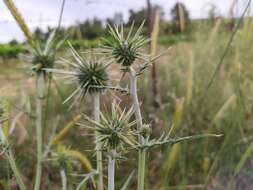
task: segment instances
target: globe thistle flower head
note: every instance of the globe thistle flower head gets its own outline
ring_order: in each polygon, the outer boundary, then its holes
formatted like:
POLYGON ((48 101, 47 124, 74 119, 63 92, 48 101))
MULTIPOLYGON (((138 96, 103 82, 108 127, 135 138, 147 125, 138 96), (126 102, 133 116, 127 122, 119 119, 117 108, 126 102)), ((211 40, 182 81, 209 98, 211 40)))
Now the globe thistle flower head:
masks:
POLYGON ((125 38, 124 34, 124 30, 122 25, 121 27, 115 26, 114 28, 109 25, 108 25, 110 37, 109 39, 104 39, 104 44, 98 51, 98 52, 110 55, 111 58, 115 59, 117 63, 118 63, 124 67, 129 67, 138 59, 144 60, 148 57, 142 52, 142 48, 148 43, 149 39, 146 38, 141 35, 142 30, 144 23, 144 21, 133 35, 134 22, 125 38))
POLYGON ((95 130, 98 134, 98 139, 96 140, 102 144, 102 149, 112 150, 114 149, 125 150, 127 146, 129 146, 133 147, 137 144, 136 137, 137 134, 133 128, 133 127, 136 123, 136 121, 130 121, 131 118, 133 114, 134 113, 132 107, 130 110, 126 111, 124 108, 123 112, 118 105, 114 104, 112 106, 112 110, 110 114, 105 115, 101 113, 101 121, 97 122, 88 118, 87 119, 93 123, 95 124, 95 130))
POLYGON ((65 40, 60 40, 56 39, 56 37, 55 32, 52 32, 49 37, 45 43, 39 42, 38 41, 33 43, 28 49, 28 55, 22 55, 24 61, 29 63, 29 70, 33 73, 46 75, 45 69, 53 68, 56 61, 56 54, 59 49, 62 45, 64 41, 65 40))
POLYGON ((60 169, 63 169, 67 171, 71 171, 72 167, 72 166, 74 163, 70 156, 66 154, 66 151, 68 151, 68 148, 64 147, 63 145, 59 145, 59 148, 58 146, 55 152, 53 150, 52 155, 51 161, 52 159, 54 166, 60 169))
POLYGON ((91 94, 95 93, 99 93, 103 91, 105 86, 107 85, 108 76, 106 70, 106 65, 105 65, 98 60, 85 60, 87 61, 83 63, 85 64, 81 64, 79 67, 77 78, 78 78, 78 83, 84 91, 83 95, 85 95, 87 93, 91 94))
POLYGON ((69 42, 70 48, 71 53, 74 60, 61 59, 61 63, 67 69, 46 69, 47 71, 62 74, 64 79, 70 83, 77 85, 76 89, 74 91, 64 102, 64 103, 68 101, 73 98, 75 98, 74 103, 80 100, 80 101, 84 99, 85 95, 88 94, 100 93, 104 91, 107 85, 109 79, 107 71, 108 64, 104 62, 104 60, 94 57, 88 58, 89 57, 84 57, 77 52, 69 42))

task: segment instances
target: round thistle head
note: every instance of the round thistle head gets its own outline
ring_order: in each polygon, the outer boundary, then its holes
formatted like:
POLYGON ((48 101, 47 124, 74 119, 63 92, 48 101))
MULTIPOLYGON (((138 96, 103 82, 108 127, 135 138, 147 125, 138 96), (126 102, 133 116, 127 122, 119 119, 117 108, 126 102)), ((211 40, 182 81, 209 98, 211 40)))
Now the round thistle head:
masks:
POLYGON ((142 52, 142 48, 146 45, 149 40, 142 36, 141 34, 144 23, 144 21, 133 36, 132 32, 133 33, 134 22, 132 25, 129 32, 126 36, 125 38, 123 28, 122 26, 119 30, 119 27, 116 27, 112 28, 109 24, 108 28, 109 27, 110 40, 106 39, 104 39, 105 42, 103 46, 98 50, 100 54, 101 53, 107 54, 111 57, 115 59, 117 63, 121 64, 122 66, 127 67, 131 66, 135 61, 137 59, 145 59, 147 56, 142 52))
POLYGON ((28 49, 28 55, 23 55, 24 61, 28 62, 30 66, 29 67, 32 72, 38 74, 42 74, 40 73, 46 74, 46 73, 45 69, 49 69, 53 68, 56 60, 56 54, 58 50, 61 46, 63 44, 63 40, 57 40, 55 36, 55 32, 53 32, 49 37, 45 43, 38 42, 34 42, 34 44, 30 47, 28 49))
POLYGON ((105 65, 100 62, 101 61, 95 60, 85 60, 87 61, 79 65, 77 79, 78 79, 78 83, 83 90, 83 95, 85 95, 87 93, 91 94, 94 93, 99 93, 103 91, 105 86, 107 85, 108 77, 105 65))
POLYGON ((54 166, 60 169, 63 169, 67 171, 71 171, 72 170, 72 166, 74 162, 73 161, 69 155, 67 154, 68 150, 68 148, 67 148, 62 145, 58 146, 55 152, 52 152, 52 158, 54 166))
POLYGON ((108 64, 104 63, 104 61, 100 59, 98 59, 94 57, 90 58, 86 58, 77 53, 73 47, 69 43, 71 52, 73 58, 72 60, 62 59, 62 64, 66 67, 66 71, 65 69, 47 69, 47 71, 62 74, 64 78, 65 78, 67 82, 73 83, 77 86, 73 93, 64 101, 64 103, 68 101, 73 98, 75 98, 73 103, 75 103, 80 100, 83 100, 86 94, 100 93, 104 91, 107 85, 109 78, 107 72, 107 70, 108 64))
POLYGON ((119 105, 112 104, 112 110, 110 114, 104 115, 101 112, 101 120, 99 123, 88 118, 88 120, 95 124, 95 130, 98 134, 98 136, 97 141, 101 143, 102 145, 102 149, 110 150, 115 149, 117 149, 124 150, 126 146, 135 146, 137 142, 136 141, 136 132, 132 128, 136 123, 136 121, 130 121, 131 117, 133 114, 133 110, 131 109, 128 111, 124 110, 122 111, 119 107, 119 105))

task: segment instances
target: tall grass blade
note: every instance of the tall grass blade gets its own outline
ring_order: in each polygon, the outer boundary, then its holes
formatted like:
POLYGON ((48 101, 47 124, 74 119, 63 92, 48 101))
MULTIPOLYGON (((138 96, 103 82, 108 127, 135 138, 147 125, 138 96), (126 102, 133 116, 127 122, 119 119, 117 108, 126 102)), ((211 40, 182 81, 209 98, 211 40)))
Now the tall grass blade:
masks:
POLYGON ((4 0, 5 5, 6 5, 15 19, 21 29, 26 37, 29 43, 30 44, 32 45, 33 44, 33 40, 32 35, 24 19, 20 13, 12 0, 4 0))

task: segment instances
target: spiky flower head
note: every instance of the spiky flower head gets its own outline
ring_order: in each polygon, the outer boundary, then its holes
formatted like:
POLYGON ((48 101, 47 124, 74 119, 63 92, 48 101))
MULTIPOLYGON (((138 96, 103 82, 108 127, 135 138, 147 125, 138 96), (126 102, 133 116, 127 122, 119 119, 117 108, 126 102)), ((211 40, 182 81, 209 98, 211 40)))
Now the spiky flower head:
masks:
POLYGON ((46 74, 45 69, 50 69, 54 67, 56 60, 56 56, 57 52, 62 45, 64 41, 65 40, 57 40, 55 31, 51 33, 49 37, 45 43, 36 41, 29 47, 28 48, 28 55, 22 55, 24 61, 29 63, 29 68, 33 73, 40 74, 46 74))
POLYGON ((71 170, 72 164, 71 157, 66 154, 65 153, 65 149, 67 149, 63 146, 59 146, 58 148, 57 146, 56 152, 53 152, 52 157, 55 162, 56 166, 62 169, 67 170, 71 170))
POLYGON ((104 54, 108 54, 110 57, 115 59, 117 63, 118 63, 124 67, 128 67, 132 65, 137 59, 146 60, 147 56, 144 54, 142 50, 149 40, 143 36, 142 35, 142 30, 144 23, 144 21, 133 35, 134 22, 132 25, 127 35, 125 37, 123 26, 120 27, 116 26, 114 28, 109 25, 108 25, 110 37, 108 39, 104 39, 104 43, 98 51, 99 53, 104 54))
POLYGON ((99 122, 92 120, 87 117, 86 118, 95 125, 95 130, 98 134, 98 136, 97 141, 101 143, 102 145, 102 149, 111 150, 115 149, 124 150, 127 146, 131 146, 132 147, 136 145, 136 134, 137 134, 133 128, 133 127, 136 123, 136 121, 130 121, 133 114, 134 113, 132 108, 127 111, 124 108, 123 112, 118 105, 114 104, 113 103, 111 113, 109 114, 104 115, 103 113, 100 114, 101 118, 101 121, 99 122))
POLYGON ((75 97, 75 102, 79 100, 82 100, 87 93, 91 94, 96 93, 100 93, 104 91, 106 86, 109 79, 108 75, 106 70, 108 66, 102 59, 98 59, 95 57, 90 58, 84 57, 75 51, 75 49, 69 44, 70 45, 70 49, 73 57, 73 62, 72 60, 62 59, 62 65, 66 67, 66 69, 47 69, 47 71, 58 73, 64 75, 63 78, 65 78, 68 82, 76 84, 77 86, 73 93, 65 100, 65 102, 69 101, 71 98, 75 97))

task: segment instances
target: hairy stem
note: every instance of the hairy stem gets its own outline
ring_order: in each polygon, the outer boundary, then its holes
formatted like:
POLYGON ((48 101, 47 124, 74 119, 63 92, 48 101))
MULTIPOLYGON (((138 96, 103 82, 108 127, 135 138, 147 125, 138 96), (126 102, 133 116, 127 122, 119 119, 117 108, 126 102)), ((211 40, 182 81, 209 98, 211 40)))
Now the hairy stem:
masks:
POLYGON ((114 190, 115 188, 115 182, 114 184, 115 178, 115 164, 116 150, 114 149, 109 153, 108 160, 108 190, 114 190))
POLYGON ((36 101, 36 129, 37 147, 37 161, 36 172, 35 185, 34 189, 36 190, 40 190, 41 179, 42 171, 42 160, 43 156, 42 149, 42 102, 44 86, 44 78, 43 74, 38 74, 36 81, 37 98, 36 101))
POLYGON ((64 169, 61 169, 60 172, 62 183, 62 190, 67 190, 67 179, 66 174, 64 169))
MULTIPOLYGON (((138 129, 140 129, 142 127, 143 123, 142 124, 142 119, 138 97, 137 90, 137 78, 135 70, 132 68, 130 68, 130 91, 133 103, 135 114, 135 115, 137 122, 138 129)), ((138 190, 144 190, 145 178, 145 168, 146 154, 146 150, 144 149, 140 149, 138 153, 138 190)), ((139 143, 142 144, 144 143, 144 139, 140 134, 138 138, 139 139, 139 143)))
MULTIPOLYGON (((96 156, 97 162, 98 180, 97 182, 98 190, 102 190, 104 189, 103 184, 103 168, 102 157, 101 144, 99 142, 96 142, 96 156)), ((100 121, 100 96, 98 93, 94 95, 94 120, 98 122, 100 121)), ((98 135, 96 132, 95 136, 97 141, 98 135)))

